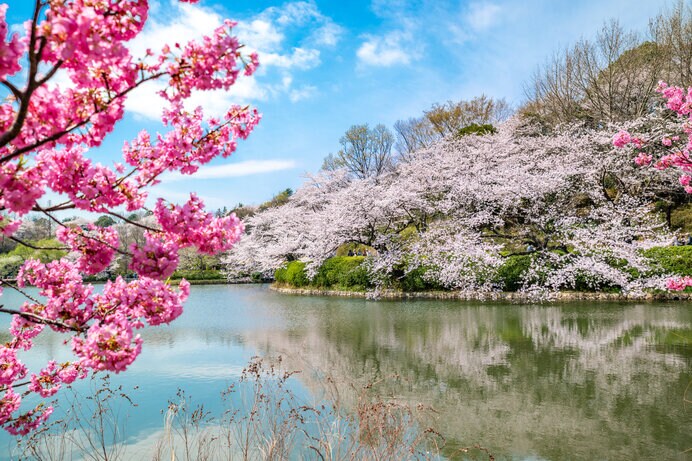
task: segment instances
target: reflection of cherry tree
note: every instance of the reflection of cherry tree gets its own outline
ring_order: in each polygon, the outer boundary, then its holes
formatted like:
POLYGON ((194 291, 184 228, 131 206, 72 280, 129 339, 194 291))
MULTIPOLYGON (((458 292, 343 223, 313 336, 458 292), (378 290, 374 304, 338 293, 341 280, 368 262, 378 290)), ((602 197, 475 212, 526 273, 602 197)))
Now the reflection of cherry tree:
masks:
POLYGON ((161 173, 175 171, 189 175, 217 156, 227 157, 235 150, 238 139, 245 139, 259 120, 257 111, 233 105, 222 117, 206 118, 200 108, 189 110, 183 104, 195 90, 228 90, 242 73, 251 76, 258 64, 256 54, 244 57, 229 20, 201 40, 148 50, 144 56, 132 56, 126 44, 141 32, 148 14, 147 1, 96 1, 74 0, 44 2, 36 0, 32 17, 24 25, 24 33, 10 35, 5 16, 7 5, 0 5, 0 83, 4 91, 0 115, 0 232, 18 242, 21 217, 33 210, 55 226, 57 238, 73 256, 47 263, 29 259, 20 270, 16 285, 4 280, 3 287, 13 288, 27 296, 22 306, 0 306, 0 311, 14 315, 10 331, 13 338, 0 348, 0 425, 13 434, 27 434, 50 415, 51 408, 41 404, 30 410, 20 411, 22 397, 32 393, 47 399, 62 386, 98 370, 123 371, 136 359, 143 345, 137 329, 169 322, 179 316, 190 285, 182 280, 177 291, 164 281, 177 267, 179 248, 196 247, 205 254, 225 250, 236 242, 243 227, 234 215, 218 219, 204 211, 202 201, 193 194, 182 207, 159 199, 153 210, 153 222, 135 221, 119 214, 118 209, 132 213, 144 207, 149 187, 158 183, 161 173), (164 84, 159 94, 167 104, 161 119, 167 131, 154 137, 144 131, 123 146, 123 163, 108 167, 90 160, 88 150, 99 146, 124 116, 125 102, 131 92, 151 80, 164 84), (30 373, 18 354, 33 347, 33 339, 46 327, 65 335, 75 357, 66 362, 49 361, 43 369, 30 373), (70 226, 56 217, 57 212, 73 209, 115 217, 143 231, 140 239, 123 247, 116 227, 70 226), (97 295, 92 285, 84 284, 82 276, 95 274, 111 266, 116 256, 126 256, 140 279, 128 282, 120 278, 106 284, 97 295), (48 189, 65 201, 44 207, 37 202, 48 189), (37 287, 42 299, 36 299, 23 290, 28 284, 37 287))
MULTIPOLYGON (((646 457, 668 457, 687 443, 684 427, 676 423, 685 418, 685 409, 678 403, 689 378, 689 360, 683 351, 664 344, 666 335, 678 333, 677 343, 681 345, 689 334, 689 319, 685 306, 621 305, 576 305, 526 306, 430 301, 372 303, 356 300, 281 298, 282 307, 264 307, 271 312, 281 312, 287 328, 264 327, 243 333, 243 341, 268 354, 282 354, 289 367, 303 370, 299 378, 318 394, 328 375, 337 383, 365 382, 398 376, 400 380, 384 379, 375 390, 400 400, 430 405, 438 411, 445 436, 497 446, 497 454, 518 449, 513 441, 522 441, 528 453, 550 459, 549 453, 559 444, 580 459, 631 457, 641 447, 628 443, 633 434, 644 442, 646 457), (648 417, 635 417, 646 413, 672 424, 670 437, 662 441, 648 417), (591 440, 586 448, 583 439, 591 440)), ((344 384, 343 402, 347 405, 356 399, 344 384)))
MULTIPOLYGON (((609 285, 631 290, 661 283, 658 279, 634 279, 632 270, 647 271, 648 265, 640 250, 671 240, 649 204, 658 191, 644 173, 621 155, 615 155, 608 134, 573 126, 547 135, 515 118, 500 126, 497 134, 448 140, 421 151, 389 173, 374 179, 352 180, 337 173, 324 173, 303 185, 286 205, 260 214, 246 221, 251 233, 229 257, 233 265, 241 258, 250 268, 253 264, 268 273, 288 258, 306 261, 313 269, 345 243, 356 242, 373 247, 378 253, 367 261, 374 278, 383 281, 396 270, 422 269, 427 279, 445 287, 457 289, 497 289, 493 274, 509 254, 530 255, 531 266, 524 280, 524 288, 566 289, 582 282, 595 287, 609 285)), ((661 173, 662 184, 671 185, 671 176, 661 173)))

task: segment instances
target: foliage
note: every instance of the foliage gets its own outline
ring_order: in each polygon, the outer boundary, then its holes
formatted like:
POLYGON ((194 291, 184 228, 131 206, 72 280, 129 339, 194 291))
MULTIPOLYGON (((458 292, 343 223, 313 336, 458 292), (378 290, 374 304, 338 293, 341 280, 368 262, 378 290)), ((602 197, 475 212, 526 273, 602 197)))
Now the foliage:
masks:
POLYGON ((109 227, 115 224, 116 224, 116 222, 111 216, 105 215, 100 215, 94 223, 95 226, 100 227, 109 227))
POLYGON ((372 249, 365 245, 359 243, 351 242, 340 246, 336 251, 336 256, 356 256, 367 255, 369 251, 372 251, 372 249))
POLYGON ((648 249, 643 252, 645 256, 651 258, 656 266, 665 272, 663 273, 681 276, 692 276, 692 246, 677 246, 657 247, 648 249))
POLYGON ((678 229, 682 232, 688 234, 692 234, 692 204, 686 204, 674 210, 671 210, 671 225, 672 229, 678 229))
POLYGON ((582 40, 551 57, 535 74, 527 89, 528 100, 520 110, 521 114, 551 127, 576 121, 585 121, 593 126, 605 128, 607 122, 623 122, 645 116, 659 102, 655 90, 658 80, 686 87, 692 85, 692 5, 688 2, 680 0, 667 11, 663 12, 649 22, 649 33, 645 35, 625 31, 615 20, 605 23, 594 40, 582 40))
POLYGON ((362 125, 355 125, 348 129, 339 141, 342 147, 336 154, 329 154, 325 159, 322 169, 331 171, 341 168, 345 169, 356 178, 361 179, 379 176, 391 168, 393 164, 392 149, 394 142, 394 137, 390 130, 380 123, 371 129, 366 123, 362 125))
POLYGON ((20 244, 15 247, 8 255, 21 257, 23 261, 29 259, 37 259, 42 262, 45 263, 58 260, 69 253, 65 250, 65 246, 55 239, 45 239, 26 243, 32 246, 31 247, 20 244))
POLYGON ((98 2, 69 0, 33 3, 35 10, 22 29, 11 31, 5 18, 8 5, 0 5, 0 81, 3 92, 0 105, 0 234, 25 245, 16 247, 14 255, 29 257, 18 272, 16 285, 2 285, 19 291, 28 301, 19 305, 0 307, 2 312, 12 314, 11 339, 0 347, 0 426, 13 434, 24 435, 34 430, 51 415, 52 408, 43 403, 24 409, 21 400, 40 401, 54 395, 62 386, 101 370, 124 372, 141 351, 142 340, 135 330, 176 320, 189 293, 189 284, 182 280, 176 289, 165 281, 178 267, 178 250, 192 246, 206 255, 228 250, 239 238, 244 226, 234 215, 215 217, 193 193, 183 206, 158 199, 152 210, 137 214, 144 206, 150 189, 166 171, 191 174, 218 156, 227 157, 235 151, 238 140, 247 138, 260 119, 259 113, 250 107, 232 106, 220 117, 205 117, 201 108, 187 110, 185 103, 196 91, 229 90, 239 77, 252 75, 259 64, 257 54, 243 55, 242 46, 233 35, 234 22, 226 21, 199 41, 169 45, 152 43, 144 56, 133 56, 131 43, 142 31, 148 14, 149 2, 98 2), (143 131, 122 146, 123 162, 109 167, 91 160, 90 149, 99 147, 124 116, 126 99, 134 90, 146 83, 159 86, 163 104, 161 133, 154 137, 143 131), (73 356, 60 363, 50 359, 44 368, 30 370, 20 358, 46 327, 65 336, 64 342, 71 345, 73 356), (139 276, 136 280, 115 279, 98 291, 84 279, 124 262, 139 276), (123 222, 115 226, 105 217, 98 225, 61 222, 55 212, 73 209, 115 218, 123 222), (27 248, 28 242, 52 237, 53 228, 60 247, 68 247, 69 256, 49 262, 62 254, 27 248), (58 205, 39 206, 39 200, 48 192, 64 197, 58 205), (42 216, 25 226, 20 219, 32 211, 42 216), (29 285, 38 288, 41 303, 23 289, 29 285), (117 213, 121 209, 140 219, 130 219, 117 213))
POLYGON ((198 271, 206 271, 215 270, 220 267, 220 258, 216 255, 211 255, 203 253, 194 248, 183 248, 178 253, 179 261, 178 270, 193 272, 198 271))
POLYGON ((660 47, 652 43, 642 42, 636 33, 627 33, 615 20, 603 25, 594 41, 582 40, 560 54, 556 55, 537 72, 529 85, 528 100, 521 110, 522 115, 538 119, 551 126, 578 121, 584 121, 595 127, 603 123, 636 119, 647 114, 655 99, 654 89, 657 81, 663 77, 665 56, 660 47))
POLYGON ((482 95, 469 100, 462 100, 457 102, 449 101, 444 104, 435 104, 420 117, 395 122, 394 127, 396 134, 396 146, 400 159, 407 161, 417 151, 430 147, 435 143, 446 137, 463 136, 470 133, 479 134, 495 132, 489 128, 492 123, 498 123, 507 119, 513 111, 504 99, 495 99, 482 95), (487 129, 469 128, 479 126, 487 129))
POLYGON ((300 261, 292 261, 287 263, 283 266, 276 269, 274 277, 276 282, 297 287, 307 286, 310 281, 305 270, 306 264, 300 261))
POLYGON ((445 104, 434 104, 431 109, 425 112, 425 116, 432 126, 434 130, 442 137, 459 135, 464 128, 474 125, 485 125, 506 119, 511 112, 507 103, 504 99, 496 100, 483 95, 467 101, 463 100, 458 102, 449 101, 445 104))
POLYGON ((483 124, 481 125, 474 123, 460 129, 457 133, 459 137, 473 134, 478 135, 493 134, 497 132, 496 128, 491 124, 483 124))
POLYGON ((24 262, 24 258, 20 256, 16 255, 2 255, 0 258, 0 278, 13 278, 17 276, 19 270, 24 262))
POLYGON ((393 279, 394 287, 406 292, 419 292, 439 289, 441 288, 440 284, 425 276, 430 272, 430 268, 423 266, 419 266, 411 270, 405 271, 400 269, 394 271, 392 275, 393 279))
POLYGON ((220 271, 216 270, 176 270, 171 276, 172 279, 184 279, 192 281, 201 280, 224 280, 226 277, 224 273, 220 271))
POLYGON ((346 289, 358 288, 363 289, 370 286, 367 269, 363 266, 364 256, 335 256, 324 261, 318 269, 316 274, 312 280, 311 284, 319 287, 328 288, 348 288, 346 289))
POLYGON ((511 255, 506 258, 503 263, 498 269, 498 279, 504 290, 509 291, 517 291, 522 287, 525 276, 531 266, 532 258, 530 255, 511 255))
POLYGON ((259 211, 263 211, 270 208, 281 206, 287 203, 290 198, 293 194, 293 189, 287 188, 274 196, 272 199, 259 205, 259 211))

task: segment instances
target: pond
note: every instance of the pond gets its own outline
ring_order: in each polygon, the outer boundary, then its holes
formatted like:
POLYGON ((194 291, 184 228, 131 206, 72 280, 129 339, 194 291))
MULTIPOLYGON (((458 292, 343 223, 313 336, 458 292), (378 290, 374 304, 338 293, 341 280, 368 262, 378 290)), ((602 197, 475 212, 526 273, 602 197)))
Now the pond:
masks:
MULTIPOLYGON (((137 407, 124 403, 118 415, 123 421, 121 439, 127 445, 139 447, 126 458, 152 459, 146 447, 164 427, 164 411, 179 389, 213 411, 221 391, 236 381, 253 355, 282 357, 285 369, 303 371, 290 378, 292 392, 307 400, 323 394, 326 375, 335 383, 357 383, 340 391, 357 393, 363 383, 375 383, 381 395, 434 409, 433 425, 445 436, 447 450, 477 444, 484 446, 498 459, 537 460, 575 460, 686 459, 685 450, 692 448, 692 402, 692 389, 692 304, 681 302, 651 303, 583 303, 528 305, 428 300, 390 301, 294 296, 275 293, 263 285, 194 286, 182 317, 169 326, 143 329, 144 348, 139 358, 127 372, 112 377, 111 385, 121 385, 137 407)), ((33 367, 64 353, 61 337, 45 334, 24 361, 33 367)), ((17 452, 12 437, 0 434, 0 455, 13 460, 17 452)), ((95 384, 83 383, 74 392, 85 396, 95 384)), ((345 408, 358 396, 343 394, 345 408)), ((6 291, 2 302, 11 306, 13 294, 6 291)))

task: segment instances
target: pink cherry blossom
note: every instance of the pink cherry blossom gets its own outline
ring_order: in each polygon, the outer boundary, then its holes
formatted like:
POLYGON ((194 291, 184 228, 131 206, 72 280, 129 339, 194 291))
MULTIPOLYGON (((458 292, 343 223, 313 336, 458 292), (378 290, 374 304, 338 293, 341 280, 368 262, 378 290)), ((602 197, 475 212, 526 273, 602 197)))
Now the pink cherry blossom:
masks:
POLYGON ((78 260, 78 269, 88 274, 95 274, 105 269, 111 262, 119 243, 118 235, 116 230, 112 228, 99 228, 90 223, 85 230, 80 227, 62 227, 55 233, 58 240, 68 245, 72 251, 77 252, 80 256, 78 260))
POLYGON ((201 108, 186 111, 184 103, 195 91, 228 90, 237 80, 253 74, 260 63, 256 54, 244 55, 242 46, 233 33, 234 21, 227 21, 199 40, 172 45, 154 44, 141 56, 133 56, 127 43, 143 31, 150 7, 146 0, 114 1, 68 0, 35 3, 34 21, 26 20, 24 33, 9 34, 6 5, 0 5, 0 80, 12 95, 0 104, 0 217, 0 234, 15 238, 21 230, 21 217, 32 211, 41 213, 57 226, 56 238, 71 251, 66 258, 46 263, 29 259, 19 270, 16 289, 23 293, 28 284, 38 289, 41 299, 28 298, 21 306, 9 306, 14 315, 10 328, 11 339, 0 350, 0 390, 6 392, 0 402, 0 425, 13 434, 26 434, 46 420, 53 410, 40 404, 22 413, 20 396, 12 390, 29 372, 17 354, 32 350, 33 340, 47 327, 70 340, 76 358, 60 365, 53 361, 31 374, 26 393, 45 399, 56 393, 62 383, 70 383, 99 370, 123 371, 137 358, 143 341, 134 331, 144 326, 171 322, 181 314, 190 286, 183 280, 176 290, 160 280, 169 277, 177 268, 179 247, 194 246, 207 253, 229 249, 238 239, 244 227, 235 216, 215 219, 194 196, 186 205, 156 206, 161 228, 151 227, 123 218, 124 225, 146 228, 145 243, 122 249, 116 228, 72 227, 59 221, 55 211, 75 209, 118 216, 119 210, 137 211, 143 208, 150 189, 164 172, 190 174, 217 157, 227 157, 236 151, 239 140, 246 139, 262 117, 255 108, 233 105, 219 118, 206 117, 201 108), (154 136, 143 132, 122 147, 123 161, 110 166, 103 165, 89 149, 100 146, 124 116, 126 99, 139 86, 156 79, 163 87, 161 94, 168 102, 161 116, 165 131, 154 136), (110 281, 98 295, 82 276, 105 271, 118 254, 132 259, 131 266, 141 277, 137 281, 110 281), (48 192, 60 194, 66 202, 47 207, 40 200, 48 192), (54 78, 59 71, 70 82, 65 85, 54 78))
POLYGON ((24 45, 16 34, 13 34, 8 42, 7 37, 8 29, 5 17, 8 6, 5 3, 0 6, 0 79, 4 79, 8 76, 14 75, 22 68, 19 61, 24 51, 24 45))
POLYGON ((80 363, 84 366, 96 370, 105 370, 112 371, 117 373, 123 371, 134 361, 141 351, 142 340, 138 335, 134 336, 132 326, 124 317, 111 319, 109 323, 94 323, 89 329, 85 338, 75 336, 72 341, 72 348, 76 355, 82 359, 80 363))
POLYGON ((36 393, 45 398, 54 395, 60 389, 61 383, 58 375, 56 362, 51 360, 48 363, 47 367, 41 370, 39 375, 32 374, 30 378, 29 390, 36 393))
POLYGON ((670 290, 677 291, 681 291, 688 287, 692 287, 692 277, 684 277, 680 278, 673 278, 668 280, 666 286, 670 290))
POLYGON ((614 136, 613 141, 613 145, 620 148, 625 146, 630 143, 632 139, 629 133, 625 131, 620 131, 614 136))
POLYGON ((638 156, 634 160, 637 165, 641 166, 645 166, 650 165, 653 159, 653 157, 643 152, 640 152, 638 156))
POLYGON ((17 411, 20 407, 21 401, 21 396, 15 393, 11 387, 6 389, 4 394, 0 400, 0 424, 4 425, 6 423, 11 420, 13 413, 17 411))
POLYGON ((130 249, 132 253, 132 260, 129 267, 143 277, 150 277, 158 279, 164 279, 170 277, 176 269, 178 262, 178 257, 177 252, 179 248, 176 242, 169 239, 163 235, 155 235, 151 233, 145 233, 145 242, 142 246, 133 243, 130 249))
POLYGON ((25 366, 19 361, 14 350, 4 346, 0 346, 0 384, 5 386, 13 384, 17 379, 21 379, 26 376, 27 370, 25 366))
POLYGON ((22 436, 27 434, 37 428, 47 420, 54 410, 51 406, 45 407, 40 403, 37 407, 25 413, 15 417, 10 422, 6 422, 5 428, 10 434, 22 436))

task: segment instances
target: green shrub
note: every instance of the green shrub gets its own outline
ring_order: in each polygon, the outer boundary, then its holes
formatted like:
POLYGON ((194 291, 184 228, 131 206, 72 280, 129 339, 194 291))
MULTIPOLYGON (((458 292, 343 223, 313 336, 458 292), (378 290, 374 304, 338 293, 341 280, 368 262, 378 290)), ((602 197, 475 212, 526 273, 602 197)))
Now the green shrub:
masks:
POLYGON ((172 274, 171 279, 179 279, 184 278, 191 281, 196 280, 218 280, 225 279, 225 275, 221 271, 215 270, 177 270, 172 274))
POLYGON ((0 278, 11 278, 16 277, 17 274, 24 261, 20 256, 14 255, 3 255, 0 259, 0 278))
POLYGON ((664 273, 671 273, 683 276, 692 276, 692 246, 671 246, 667 247, 657 247, 648 249, 643 252, 645 256, 653 260, 655 266, 658 266, 657 269, 664 273))
POLYGON ((309 280, 306 272, 305 271, 305 263, 300 261, 293 261, 286 263, 285 267, 281 267, 275 271, 275 281, 279 283, 288 284, 297 287, 302 287, 309 284, 309 280))
POLYGON ((610 283, 596 278, 590 274, 582 273, 578 273, 575 278, 574 290, 581 292, 592 292, 597 291, 601 292, 616 293, 621 292, 621 288, 610 283))
POLYGON ((430 269, 430 267, 420 266, 412 270, 406 271, 404 266, 402 266, 394 269, 391 275, 394 287, 406 292, 417 292, 441 289, 441 286, 437 283, 426 278, 425 275, 430 269))
POLYGON ((678 229, 685 233, 692 233, 692 204, 686 204, 678 207, 672 211, 671 216, 671 227, 674 229, 678 229))
POLYGON ((514 255, 507 257, 498 270, 498 281, 506 291, 516 291, 520 289, 523 283, 523 276, 530 267, 532 259, 532 255, 514 255))
POLYGON ((252 272, 254 273, 250 274, 250 278, 253 283, 261 283, 265 281, 265 277, 262 272, 252 272))
POLYGON ((319 268, 316 275, 313 280, 313 284, 319 287, 329 288, 329 287, 352 288, 365 288, 370 285, 367 270, 362 264, 365 258, 362 256, 336 256, 326 260, 319 268))
POLYGON ((497 132, 496 128, 491 124, 478 124, 474 123, 460 129, 457 134, 458 137, 461 137, 473 134, 478 135, 493 134, 497 132))
POLYGON ((398 284, 403 291, 412 292, 425 291, 431 289, 431 284, 425 280, 424 276, 427 271, 427 268, 421 266, 404 274, 403 276, 398 278, 398 284))

